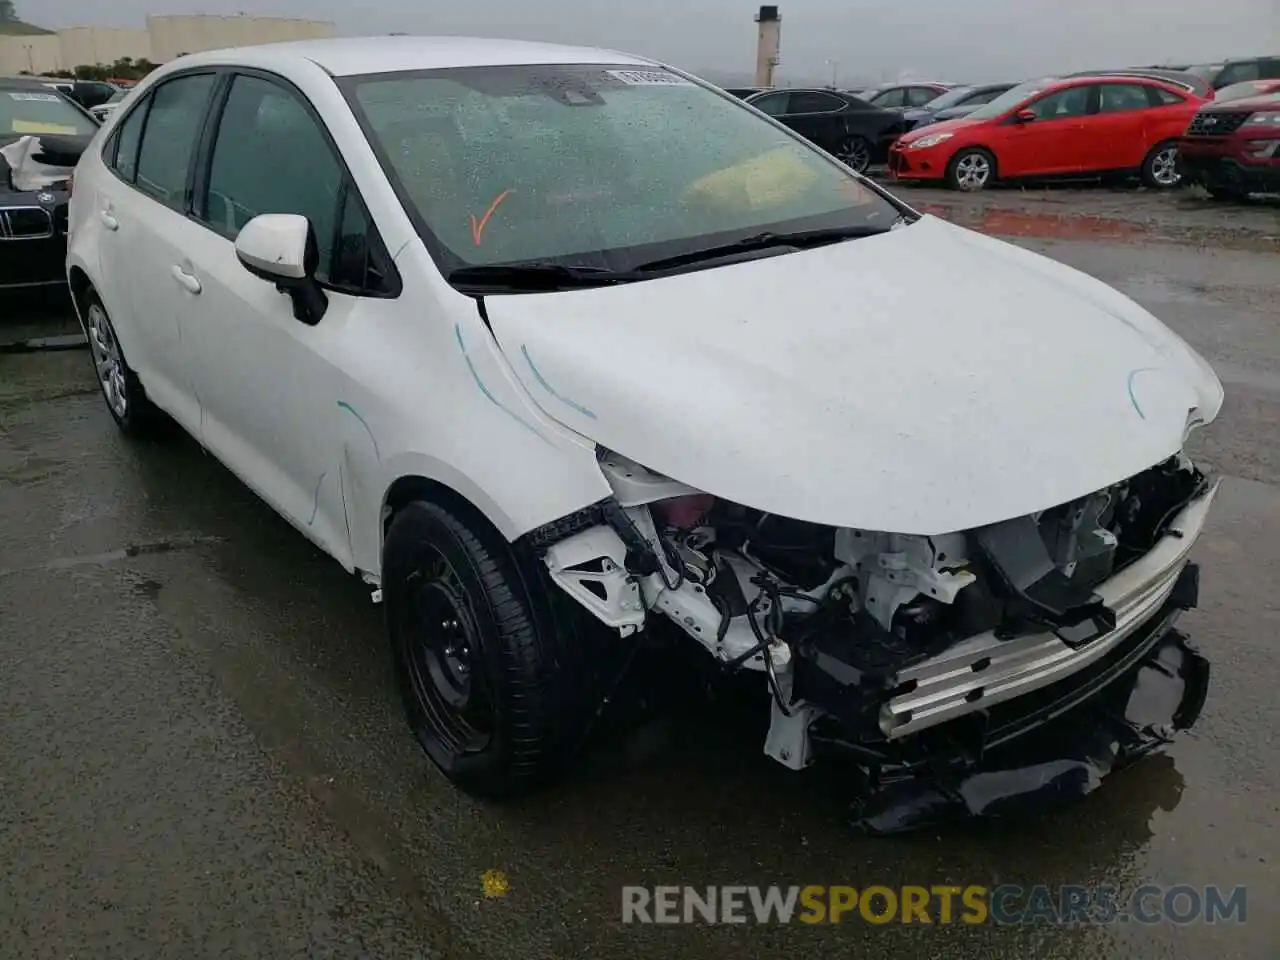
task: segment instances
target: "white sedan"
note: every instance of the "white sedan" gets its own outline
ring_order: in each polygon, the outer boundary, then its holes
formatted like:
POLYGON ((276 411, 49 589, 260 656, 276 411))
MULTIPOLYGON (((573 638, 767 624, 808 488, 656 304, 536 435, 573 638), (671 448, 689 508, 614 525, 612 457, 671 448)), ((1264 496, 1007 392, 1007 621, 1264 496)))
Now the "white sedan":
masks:
POLYGON ((639 642, 690 645, 717 676, 754 671, 769 723, 764 752, 795 770, 831 753, 866 771, 863 823, 882 831, 948 812, 991 813, 1039 788, 1078 792, 1197 717, 1208 665, 1170 625, 1196 598, 1196 568, 1186 562, 1217 485, 1181 453, 1189 432, 1218 415, 1223 390, 1206 363, 1151 315, 1109 287, 1055 262, 920 214, 755 110, 673 67, 609 51, 458 38, 383 38, 270 45, 184 57, 151 74, 108 120, 76 171, 67 269, 109 411, 126 435, 161 433, 175 421, 315 544, 368 584, 383 604, 410 725, 428 756, 459 785, 480 795, 512 794, 536 784, 580 746, 639 642))

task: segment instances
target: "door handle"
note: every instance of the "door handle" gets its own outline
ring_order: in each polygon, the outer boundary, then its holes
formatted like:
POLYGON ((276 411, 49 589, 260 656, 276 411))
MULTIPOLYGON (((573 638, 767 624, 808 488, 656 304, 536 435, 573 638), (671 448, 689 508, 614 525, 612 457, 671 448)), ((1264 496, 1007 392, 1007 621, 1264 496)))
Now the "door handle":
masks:
POLYGON ((188 272, 181 266, 176 264, 171 267, 173 276, 177 283, 192 294, 198 294, 202 291, 202 286, 198 278, 188 272))
POLYGON ((119 227, 119 222, 112 212, 105 210, 99 212, 99 217, 103 225, 109 230, 115 232, 119 227))

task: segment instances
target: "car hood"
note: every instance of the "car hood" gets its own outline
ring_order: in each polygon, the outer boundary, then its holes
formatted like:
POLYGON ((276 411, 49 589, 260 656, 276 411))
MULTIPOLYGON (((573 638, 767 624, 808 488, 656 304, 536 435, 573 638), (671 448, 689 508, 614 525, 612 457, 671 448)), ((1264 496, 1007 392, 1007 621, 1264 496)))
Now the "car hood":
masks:
POLYGON ((935 114, 940 121, 955 119, 962 119, 966 117, 971 113, 977 110, 979 105, 958 105, 937 111, 935 114))
POLYGON ((1201 112, 1222 113, 1257 111, 1273 111, 1280 110, 1280 92, 1273 92, 1222 102, 1209 101, 1201 108, 1201 112))
POLYGON ((971 528, 1064 503, 1124 479, 1174 454, 1182 447, 1189 420, 1210 421, 1221 407, 1222 389, 1214 373, 1189 347, 1131 300, 1088 276, 1020 249, 926 216, 914 224, 869 238, 638 283, 561 293, 494 296, 485 301, 490 324, 515 373, 544 412, 580 434, 677 481, 761 510, 816 523, 931 535, 971 528))
POLYGON ((914 131, 903 136, 899 141, 903 146, 908 145, 920 136, 931 136, 941 132, 951 132, 958 131, 966 127, 981 124, 983 120, 976 120, 966 115, 949 119, 940 119, 927 125, 927 133, 923 132, 918 133, 914 131))

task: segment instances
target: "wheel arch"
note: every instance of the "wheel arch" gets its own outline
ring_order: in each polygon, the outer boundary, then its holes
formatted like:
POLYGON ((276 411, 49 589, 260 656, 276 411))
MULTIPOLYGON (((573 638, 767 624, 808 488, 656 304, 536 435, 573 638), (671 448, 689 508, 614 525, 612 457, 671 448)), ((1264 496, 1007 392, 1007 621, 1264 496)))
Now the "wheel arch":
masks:
POLYGON ((408 474, 397 477, 389 486, 383 497, 380 514, 381 534, 384 540, 392 519, 397 511, 414 501, 423 500, 439 504, 465 515, 467 519, 481 522, 493 531, 508 540, 512 539, 501 528, 506 525, 494 521, 476 504, 453 487, 441 481, 418 474, 408 474))
POLYGON ((83 313, 86 295, 95 289, 93 283, 85 270, 77 264, 72 264, 68 271, 68 284, 72 298, 74 308, 83 329, 84 321, 83 313))
POLYGON ((946 168, 949 168, 951 164, 959 154, 967 150, 980 150, 985 152, 991 157, 993 164, 993 178, 999 177, 1000 167, 1000 159, 996 150, 985 143, 974 143, 966 144, 955 149, 947 161, 946 168))

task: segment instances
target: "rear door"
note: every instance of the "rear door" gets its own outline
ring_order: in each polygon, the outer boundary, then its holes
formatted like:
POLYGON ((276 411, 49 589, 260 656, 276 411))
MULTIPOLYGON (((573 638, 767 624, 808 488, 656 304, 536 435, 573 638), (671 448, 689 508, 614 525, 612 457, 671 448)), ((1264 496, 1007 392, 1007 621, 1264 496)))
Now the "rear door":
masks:
POLYGON ((1135 82, 1116 81, 1097 85, 1098 111, 1085 118, 1081 144, 1083 152, 1082 172, 1096 172, 1134 169, 1141 165, 1150 145, 1147 141, 1146 128, 1151 117, 1151 107, 1146 85, 1135 82))
POLYGON ((111 139, 116 151, 107 158, 115 176, 105 177, 94 200, 102 230, 99 254, 104 297, 129 363, 139 375, 150 398, 198 436, 199 410, 182 348, 181 323, 185 303, 174 265, 182 259, 182 235, 185 230, 193 161, 217 78, 215 72, 192 72, 164 80, 130 111, 111 139))
POLYGON ((1096 107, 1096 93, 1090 85, 1075 85, 1048 92, 1020 108, 1035 113, 1035 119, 1028 122, 1017 121, 1016 112, 1003 122, 997 135, 997 159, 1001 176, 1011 177, 1067 175, 1079 172, 1084 162, 1083 132, 1086 119, 1096 107))

